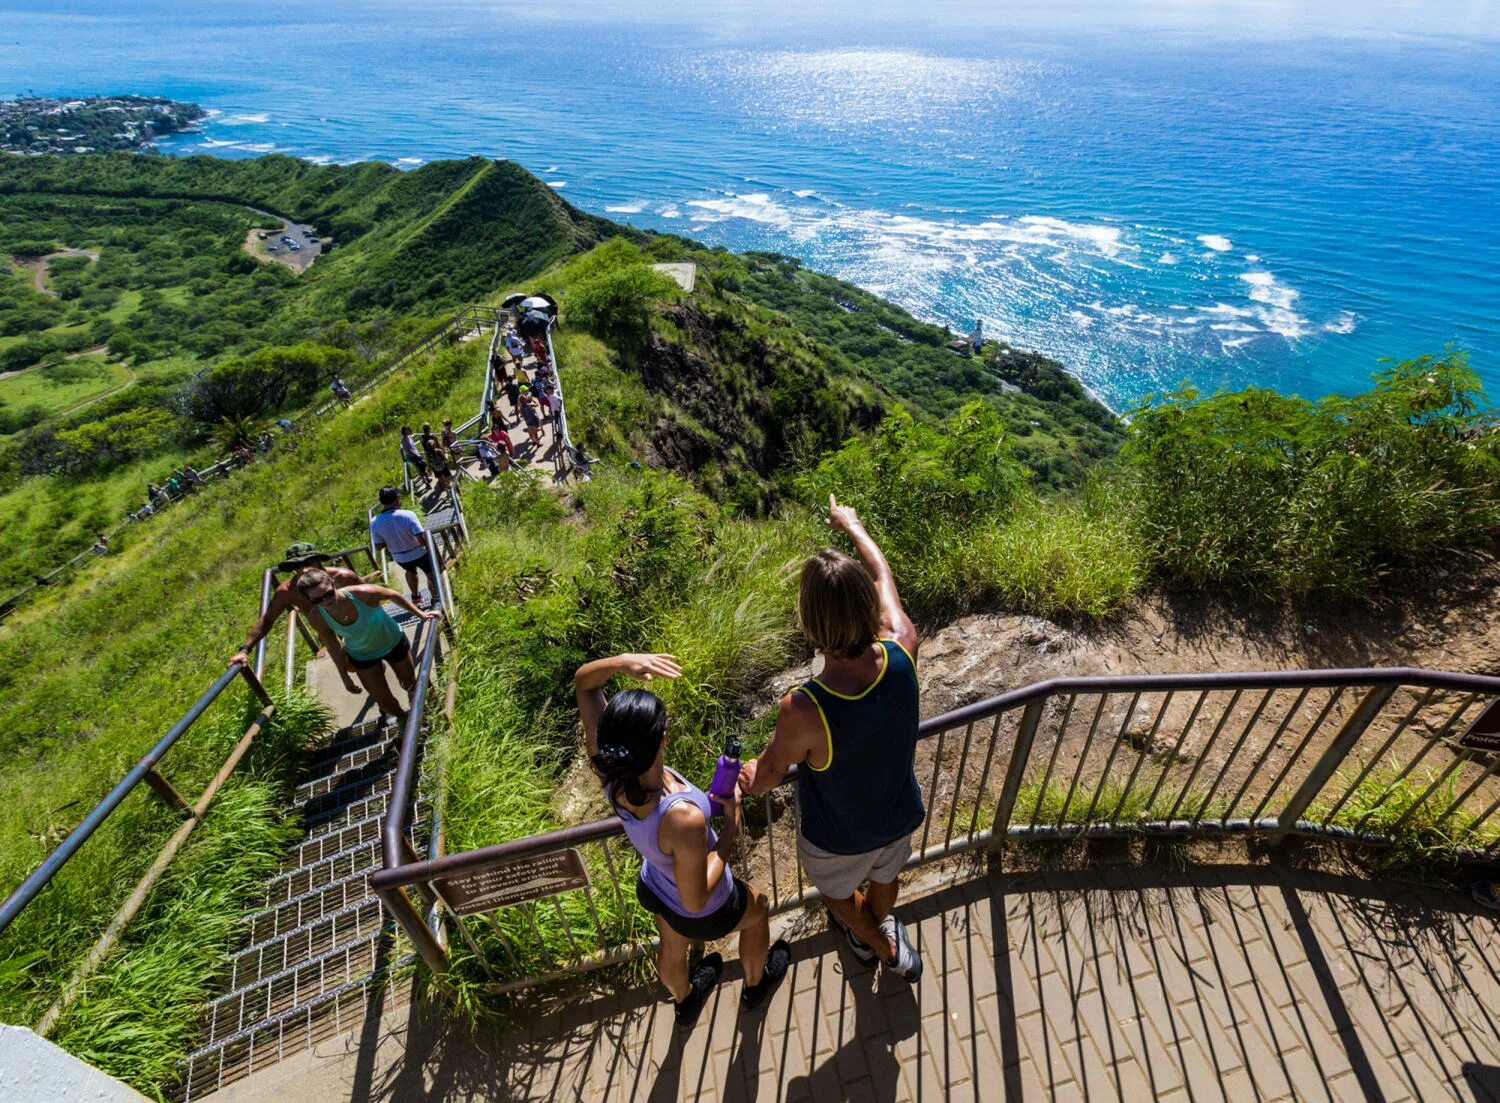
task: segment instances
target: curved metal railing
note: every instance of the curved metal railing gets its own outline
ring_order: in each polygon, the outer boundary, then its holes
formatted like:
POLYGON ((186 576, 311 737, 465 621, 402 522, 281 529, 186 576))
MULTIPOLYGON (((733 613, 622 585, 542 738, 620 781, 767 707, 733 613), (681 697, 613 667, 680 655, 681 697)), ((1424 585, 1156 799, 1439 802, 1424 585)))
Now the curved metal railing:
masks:
MULTIPOLYGON (((917 769, 927 811, 909 866, 919 866, 970 850, 1026 840, 1132 836, 1261 835, 1274 842, 1296 834, 1391 846, 1407 831, 1444 832, 1469 859, 1500 859, 1500 784, 1490 746, 1500 746, 1500 678, 1404 668, 1061 678, 1040 682, 950 711, 922 723, 917 769)), ((586 852, 579 862, 630 912, 612 845, 624 833, 619 819, 612 817, 486 847, 416 862, 390 847, 371 885, 385 897, 417 885, 438 896, 444 879, 467 877, 574 850, 586 852)), ((492 987, 507 991, 641 956, 654 946, 650 933, 601 922, 591 885, 567 887, 586 896, 587 909, 564 910, 552 895, 556 925, 567 936, 550 944, 529 901, 510 905, 526 914, 516 925, 542 968, 518 969, 523 952, 490 964, 511 974, 492 987)), ((776 912, 819 900, 796 858, 797 808, 789 789, 796 773, 765 796, 748 841, 776 912)), ((423 953, 433 970, 447 969, 446 955, 423 953)))

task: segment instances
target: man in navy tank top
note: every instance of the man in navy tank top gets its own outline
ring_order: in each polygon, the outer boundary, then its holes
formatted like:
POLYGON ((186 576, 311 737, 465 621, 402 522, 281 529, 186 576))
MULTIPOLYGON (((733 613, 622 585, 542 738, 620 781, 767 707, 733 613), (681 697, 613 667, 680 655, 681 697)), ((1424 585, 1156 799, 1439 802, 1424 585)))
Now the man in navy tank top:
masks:
POLYGON ((877 960, 911 983, 920 979, 923 961, 893 911, 900 872, 912 853, 911 836, 926 817, 913 765, 920 717, 915 662, 917 639, 884 556, 850 507, 840 506, 831 494, 827 525, 852 539, 858 558, 827 548, 804 563, 798 597, 798 617, 803 633, 824 658, 822 672, 781 699, 773 737, 760 758, 742 765, 740 787, 746 796, 770 791, 795 764, 800 812, 798 851, 803 865, 859 959, 869 965, 877 960))

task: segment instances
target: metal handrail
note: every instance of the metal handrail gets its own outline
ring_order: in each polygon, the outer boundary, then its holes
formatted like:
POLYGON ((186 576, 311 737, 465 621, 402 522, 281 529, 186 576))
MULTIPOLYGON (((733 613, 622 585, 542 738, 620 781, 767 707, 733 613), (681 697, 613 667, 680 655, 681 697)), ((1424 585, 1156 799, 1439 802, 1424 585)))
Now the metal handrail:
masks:
MULTIPOLYGON (((920 738, 935 749, 919 758, 926 815, 907 868, 1010 841, 1165 835, 1259 834, 1274 844, 1292 834, 1385 846, 1424 801, 1439 827, 1475 797, 1462 838, 1480 839, 1481 851, 1452 842, 1456 855, 1489 862, 1500 861, 1500 836, 1493 831, 1500 798, 1479 788, 1500 775, 1500 762, 1475 763, 1481 752, 1459 745, 1436 779, 1421 778, 1422 793, 1383 834, 1366 823, 1427 755, 1464 722, 1500 709, 1500 678, 1409 667, 1061 678, 1035 683, 937 716, 920 724, 920 738), (1386 758, 1423 708, 1436 699, 1445 721, 1430 724, 1403 763, 1386 758), (1401 772, 1366 791, 1357 823, 1335 822, 1336 814, 1383 761, 1401 772), (1165 759, 1152 742, 1176 698, 1179 704, 1165 759), (1293 721, 1314 718, 1289 754, 1279 739, 1293 721), (1413 689, 1417 704, 1385 714, 1398 688, 1413 689), (1221 766, 1202 771, 1240 703, 1241 717, 1219 744, 1221 766), (1267 720, 1256 750, 1237 757, 1261 717, 1267 720), (1180 754, 1190 732, 1212 729, 1188 756, 1180 754), (1361 740, 1381 715, 1390 722, 1367 746, 1361 740), (1356 777, 1339 774, 1361 746, 1356 777), (1148 730, 1126 731, 1132 719, 1152 717, 1148 730), (1003 721, 1018 716, 1010 741, 1000 735, 1003 721), (1224 786, 1231 760, 1248 766, 1224 786), (1307 695, 1321 689, 1327 699, 1320 712, 1307 695), (1101 732, 1101 716, 1111 700, 1117 709, 1101 732), (1219 703, 1202 712, 1203 728, 1194 727, 1211 693, 1219 703), (1330 739, 1325 722, 1332 714, 1340 721, 1330 739), (1075 711, 1075 701, 1092 696, 1098 701, 1075 711), (1265 712, 1277 693, 1282 706, 1265 712), (1143 708, 1145 693, 1160 701, 1143 708), (1279 710, 1280 725, 1265 739, 1279 710)), ((422 859, 414 852, 387 848, 385 867, 370 878, 383 899, 404 898, 408 886, 419 885, 436 896, 440 879, 478 874, 521 860, 576 848, 589 848, 605 895, 611 887, 628 915, 610 843, 625 832, 616 816, 472 850, 422 859)), ((651 952, 651 940, 602 925, 586 884, 587 915, 577 929, 551 897, 568 948, 549 950, 528 903, 516 905, 519 937, 530 940, 548 966, 490 984, 498 994, 625 961, 651 952)), ((755 845, 769 849, 764 869, 773 913, 803 906, 822 898, 805 880, 792 843, 785 840, 779 864, 777 836, 798 831, 796 800, 785 793, 796 768, 764 796, 764 818, 755 845)), ((447 954, 429 948, 422 955, 436 974, 448 969, 447 954)), ((466 943, 485 962, 462 918, 454 916, 466 943)))
POLYGON ((84 818, 36 869, 0 905, 0 934, 26 908, 135 788, 153 772, 157 764, 236 677, 244 677, 255 695, 264 705, 271 705, 271 700, 253 671, 241 663, 234 663, 216 680, 137 763, 84 818))
MULTIPOLYGON (((919 738, 925 739, 1053 696, 1088 693, 1133 693, 1206 690, 1357 687, 1406 685, 1500 695, 1500 678, 1411 668, 1371 668, 1199 674, 1135 675, 1058 678, 1033 684, 938 715, 920 723, 919 738)), ((480 872, 514 861, 624 834, 623 825, 617 816, 406 865, 390 865, 372 875, 371 884, 377 888, 389 888, 464 873, 480 872)), ((784 787, 795 779, 795 766, 781 783, 784 787)))

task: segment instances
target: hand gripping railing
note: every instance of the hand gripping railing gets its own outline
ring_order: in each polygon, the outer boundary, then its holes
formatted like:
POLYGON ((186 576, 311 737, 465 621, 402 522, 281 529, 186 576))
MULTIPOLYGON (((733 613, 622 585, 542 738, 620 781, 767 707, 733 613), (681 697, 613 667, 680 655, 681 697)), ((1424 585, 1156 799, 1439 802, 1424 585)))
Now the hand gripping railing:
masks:
MULTIPOLYGON (((1038 683, 943 714, 921 724, 916 770, 926 809, 909 864, 914 867, 974 849, 1032 840, 1131 836, 1260 835, 1272 842, 1297 834, 1390 846, 1413 822, 1454 834, 1462 854, 1492 862, 1500 849, 1500 784, 1492 758, 1454 742, 1458 734, 1500 718, 1500 678, 1393 667, 1378 669, 1065 678, 1038 683), (1433 754, 1449 757, 1428 775, 1415 773, 1433 754)), ((506 958, 482 963, 510 973, 491 988, 507 991, 640 956, 652 949, 649 924, 637 931, 626 851, 611 849, 624 830, 616 817, 418 862, 397 833, 388 834, 385 861, 370 883, 384 898, 447 876, 479 873, 521 859, 578 848, 606 900, 618 902, 617 918, 603 917, 592 885, 566 911, 555 896, 537 903, 557 920, 545 929, 533 904, 514 904, 512 931, 497 929, 506 958)), ((797 814, 789 779, 747 815, 748 868, 761 869, 774 910, 783 911, 819 900, 796 858, 797 814)), ((432 969, 446 968, 445 958, 423 952, 432 969)), ((453 916, 467 944, 476 944, 459 917, 453 916)))
POLYGON ((243 664, 234 663, 214 682, 21 885, 0 906, 0 933, 22 913, 143 780, 161 800, 183 816, 182 822, 36 1026, 37 1033, 45 1035, 75 998, 84 980, 110 952, 121 933, 141 908, 151 890, 209 808, 216 795, 272 716, 276 708, 255 673, 243 664), (156 768, 161 760, 236 678, 243 678, 263 707, 196 800, 190 805, 156 768))

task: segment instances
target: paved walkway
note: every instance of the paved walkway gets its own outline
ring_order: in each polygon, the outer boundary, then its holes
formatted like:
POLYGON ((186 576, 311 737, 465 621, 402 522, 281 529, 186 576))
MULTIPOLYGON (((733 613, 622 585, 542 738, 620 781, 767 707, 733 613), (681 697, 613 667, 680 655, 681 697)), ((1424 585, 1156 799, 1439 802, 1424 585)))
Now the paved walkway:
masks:
POLYGON ((311 1097, 321 1100, 728 1100, 796 1103, 801 1100, 1223 1100, 1500 1100, 1500 986, 1495 919, 1451 894, 1260 866, 1215 867, 1174 874, 1125 866, 1039 875, 983 873, 929 884, 901 906, 927 962, 917 987, 859 966, 814 915, 790 917, 794 968, 765 1011, 737 1017, 738 969, 733 965, 692 1035, 679 1036, 653 984, 623 995, 577 998, 562 1011, 518 1013, 514 1026, 475 1037, 414 1006, 390 1011, 221 1093, 226 1103, 311 1097))

